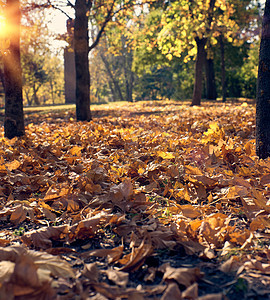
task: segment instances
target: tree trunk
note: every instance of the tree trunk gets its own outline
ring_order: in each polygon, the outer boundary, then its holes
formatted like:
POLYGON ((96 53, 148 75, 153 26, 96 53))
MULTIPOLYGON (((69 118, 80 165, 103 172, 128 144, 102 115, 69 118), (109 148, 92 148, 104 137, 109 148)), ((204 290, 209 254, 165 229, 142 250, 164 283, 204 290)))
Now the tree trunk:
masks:
POLYGON ((133 90, 134 78, 134 74, 132 70, 133 53, 132 53, 130 49, 130 52, 126 51, 124 53, 124 71, 126 87, 126 93, 127 101, 129 102, 133 102, 133 90))
POLYGON ((75 5, 75 13, 74 36, 74 49, 75 55, 76 77, 76 116, 78 121, 91 121, 90 100, 90 83, 89 62, 88 58, 89 48, 88 21, 87 13, 88 11, 87 4, 85 0, 76 0, 75 5))
POLYGON ((128 102, 133 102, 133 97, 132 93, 133 87, 133 75, 128 72, 126 65, 124 65, 125 82, 126 88, 126 97, 128 102))
POLYGON ((193 96, 191 105, 200 105, 201 103, 202 89, 203 70, 203 66, 205 55, 205 46, 207 39, 205 38, 199 39, 201 38, 196 37, 195 39, 197 46, 197 55, 195 67, 195 79, 193 92, 193 96))
POLYGON ((224 36, 220 35, 220 42, 221 60, 221 74, 222 92, 222 101, 225 102, 226 102, 226 78, 225 61, 225 57, 224 44, 223 37, 224 36))
POLYGON ((122 48, 123 64, 125 80, 126 90, 126 100, 129 102, 133 102, 133 92, 134 78, 134 74, 132 70, 133 56, 133 52, 127 44, 126 37, 123 35, 122 34, 121 40, 122 44, 122 48))
POLYGON ((118 98, 112 82, 110 79, 108 81, 109 87, 111 91, 112 97, 112 101, 115 102, 116 102, 118 98))
POLYGON ((270 0, 266 0, 263 20, 262 27, 262 33, 260 46, 259 61, 258 78, 256 112, 256 151, 259 158, 264 159, 270 156, 270 91, 270 0))
POLYGON ((216 90, 215 75, 214 67, 214 63, 213 59, 207 59, 207 57, 205 63, 206 81, 206 98, 210 100, 216 100, 217 96, 216 90))
POLYGON ((17 136, 21 136, 25 134, 24 123, 23 105, 22 86, 22 74, 20 58, 20 22, 21 18, 20 7, 20 0, 6 0, 6 7, 7 18, 12 32, 8 32, 10 40, 9 48, 5 55, 3 56, 4 60, 4 67, 5 89, 5 116, 4 125, 5 137, 10 139, 17 136))
POLYGON ((76 103, 76 77, 75 60, 75 56, 73 51, 69 50, 71 48, 67 47, 64 50, 64 74, 65 94, 65 103, 68 104, 72 104, 76 103))
MULTIPOLYGON (((118 82, 114 76, 111 70, 110 64, 109 63, 107 59, 104 54, 100 52, 100 56, 105 66, 110 78, 112 82, 114 87, 110 90, 114 91, 115 95, 114 95, 116 99, 114 100, 117 100, 117 97, 120 101, 124 101, 124 100, 121 89, 118 82)), ((103 51, 103 49, 99 50, 102 51, 103 51)))
POLYGON ((37 94, 39 88, 37 87, 36 86, 35 81, 33 84, 33 88, 32 86, 33 90, 33 96, 34 104, 38 106, 39 104, 40 106, 40 102, 37 94))

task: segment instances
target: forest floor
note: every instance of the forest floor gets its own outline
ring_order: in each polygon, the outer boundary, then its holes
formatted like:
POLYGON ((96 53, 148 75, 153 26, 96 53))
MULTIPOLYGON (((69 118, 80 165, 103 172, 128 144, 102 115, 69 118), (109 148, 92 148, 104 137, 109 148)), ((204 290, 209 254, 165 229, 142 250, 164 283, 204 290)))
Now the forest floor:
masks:
POLYGON ((244 103, 205 103, 200 107, 191 107, 180 102, 151 101, 132 103, 114 103, 92 107, 93 122, 75 122, 74 109, 25 113, 26 134, 23 138, 5 139, 1 129, 0 146, 0 299, 160 299, 164 300, 185 299, 270 299, 270 159, 259 160, 255 153, 255 105, 244 103))

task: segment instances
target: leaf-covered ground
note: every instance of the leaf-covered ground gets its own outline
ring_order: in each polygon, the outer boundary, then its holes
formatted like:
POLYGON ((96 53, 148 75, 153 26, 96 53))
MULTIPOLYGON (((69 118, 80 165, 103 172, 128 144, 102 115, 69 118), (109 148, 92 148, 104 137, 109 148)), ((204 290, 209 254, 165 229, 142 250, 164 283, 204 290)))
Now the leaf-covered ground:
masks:
POLYGON ((0 226, 0 299, 167 299, 270 299, 270 250, 269 245, 270 229, 270 160, 258 160, 255 154, 255 107, 245 103, 235 104, 205 103, 200 107, 192 107, 179 102, 140 102, 131 104, 123 103, 98 106, 93 110, 93 122, 75 123, 74 111, 66 111, 26 114, 26 134, 24 138, 10 140, 4 139, 2 127, 0 142, 0 226))

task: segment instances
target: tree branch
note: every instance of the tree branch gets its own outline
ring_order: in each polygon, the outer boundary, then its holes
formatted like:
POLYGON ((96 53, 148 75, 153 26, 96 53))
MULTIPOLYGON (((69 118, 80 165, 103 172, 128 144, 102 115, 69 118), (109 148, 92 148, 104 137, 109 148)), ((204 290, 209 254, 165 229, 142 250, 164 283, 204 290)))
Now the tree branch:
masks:
POLYGON ((89 52, 94 48, 96 47, 100 40, 100 38, 101 38, 106 26, 110 20, 111 20, 114 15, 112 12, 113 12, 113 10, 116 0, 114 0, 109 10, 108 11, 107 15, 102 25, 100 30, 99 31, 95 40, 89 48, 89 52))

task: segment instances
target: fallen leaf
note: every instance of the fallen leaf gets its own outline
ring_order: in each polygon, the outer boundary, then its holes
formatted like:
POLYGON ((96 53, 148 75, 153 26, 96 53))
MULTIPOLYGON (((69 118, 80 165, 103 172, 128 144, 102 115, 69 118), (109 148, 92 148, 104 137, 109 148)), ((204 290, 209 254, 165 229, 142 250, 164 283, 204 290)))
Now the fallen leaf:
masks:
POLYGON ((177 283, 169 283, 167 289, 166 288, 165 292, 161 298, 161 300, 180 300, 185 298, 182 298, 182 294, 178 287, 177 283))
POLYGON ((168 264, 163 264, 159 269, 163 274, 164 272, 163 279, 165 281, 175 280, 180 286, 187 288, 190 286, 203 276, 203 273, 200 272, 199 268, 174 268, 172 267, 168 264))
POLYGON ((115 270, 111 269, 107 269, 109 270, 105 270, 104 272, 108 277, 108 279, 115 283, 117 285, 124 288, 126 287, 128 282, 129 276, 129 274, 125 272, 115 270))

